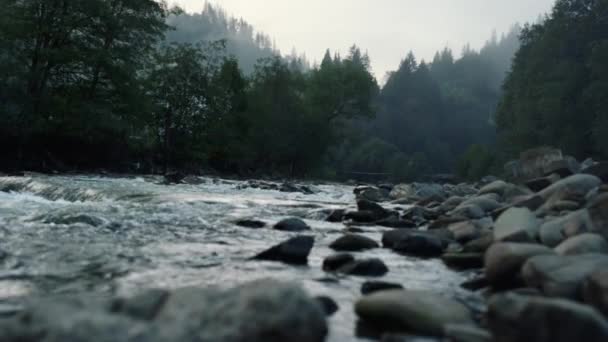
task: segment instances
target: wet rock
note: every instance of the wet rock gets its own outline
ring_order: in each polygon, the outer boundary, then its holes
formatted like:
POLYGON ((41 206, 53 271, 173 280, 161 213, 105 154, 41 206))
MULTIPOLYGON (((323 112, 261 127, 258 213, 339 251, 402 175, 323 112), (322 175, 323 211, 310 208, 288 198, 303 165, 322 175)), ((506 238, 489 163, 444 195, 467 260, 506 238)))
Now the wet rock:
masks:
POLYGON ((485 270, 486 278, 491 285, 496 288, 506 288, 513 287, 521 283, 520 272, 523 265, 527 260, 537 255, 554 254, 553 250, 545 246, 535 244, 523 243, 496 243, 489 248, 484 257, 485 270))
POLYGON ((508 293, 495 296, 490 300, 487 317, 490 329, 496 342, 522 342, 526 341, 545 342, 569 342, 574 341, 597 342, 608 340, 608 322, 594 309, 588 306, 561 299, 551 299, 539 297, 528 297, 508 293))
POLYGON ((445 326, 444 331, 445 337, 451 342, 492 342, 493 340, 492 336, 490 332, 470 325, 454 324, 450 324, 445 326))
POLYGON ((408 234, 402 235, 393 245, 391 249, 399 253, 412 256, 425 257, 437 257, 442 255, 445 249, 445 247, 441 239, 429 234, 408 232, 408 234))
POLYGON ((548 187, 552 184, 553 184, 553 181, 552 177, 543 177, 539 178, 536 178, 525 182, 525 185, 531 190, 535 192, 538 192, 548 187))
POLYGON ((434 336, 442 336, 444 332, 444 326, 450 324, 472 324, 471 314, 467 308, 458 302, 429 291, 391 290, 374 293, 359 300, 354 307, 358 316, 365 322, 384 332, 406 332, 417 333, 434 336))
POLYGON ((324 259, 322 267, 324 271, 329 272, 337 271, 337 270, 345 265, 355 261, 355 259, 353 255, 345 253, 338 254, 332 255, 324 259))
POLYGON ((494 227, 494 241, 519 242, 523 242, 534 241, 540 227, 540 223, 534 214, 529 209, 523 208, 511 208, 503 213, 496 221, 494 227))
POLYGON ((234 223, 238 226, 247 228, 258 229, 263 228, 267 225, 266 224, 265 222, 253 219, 240 219, 242 220, 238 220, 234 223))
POLYGON ((379 226, 391 228, 402 229, 414 228, 418 225, 412 221, 408 220, 402 219, 396 216, 390 216, 390 217, 374 222, 374 224, 379 226))
POLYGON ((374 220, 379 220, 388 217, 391 213, 387 210, 378 204, 374 202, 367 200, 358 200, 357 202, 358 212, 369 212, 373 214, 374 220))
POLYGON ((339 306, 338 305, 332 298, 325 296, 318 296, 314 298, 318 303, 321 307, 326 316, 331 316, 339 310, 339 306))
POLYGON ((365 200, 373 202, 382 202, 390 200, 389 193, 387 190, 373 187, 359 187, 355 188, 354 192, 358 200, 365 200))
POLYGON ((169 185, 174 184, 179 184, 188 176, 180 172, 169 172, 163 176, 163 184, 169 185))
POLYGON ((389 290, 403 289, 403 285, 393 283, 378 281, 367 281, 362 284, 361 289, 361 294, 366 295, 371 294, 377 292, 389 290))
POLYGON ((565 216, 547 221, 541 225, 539 232, 540 241, 544 244, 550 247, 555 247, 564 241, 568 237, 578 235, 585 232, 593 230, 593 226, 591 219, 587 210, 579 210, 571 213, 565 216))
POLYGON ((490 212, 497 209, 501 207, 501 205, 495 198, 494 194, 486 194, 475 197, 471 198, 461 203, 458 207, 472 205, 476 206, 480 208, 485 212, 490 212))
POLYGON ((163 327, 161 333, 164 341, 211 341, 262 342, 268 341, 319 342, 324 341, 328 330, 324 312, 318 302, 309 296, 299 287, 292 284, 271 280, 261 280, 242 285, 228 290, 198 289, 184 289, 173 292, 157 316, 155 322, 163 327))
POLYGON ((457 223, 448 226, 448 230, 453 234, 455 240, 460 243, 466 243, 473 240, 480 238, 486 232, 480 227, 484 223, 476 221, 465 221, 457 223))
POLYGON ((488 248, 494 243, 494 238, 492 233, 482 235, 480 238, 467 242, 463 247, 463 252, 468 253, 485 253, 488 248))
POLYGON ((608 193, 605 193, 598 196, 591 201, 588 206, 588 210, 592 223, 593 221, 592 231, 596 232, 601 235, 608 240, 608 193))
POLYGON ((297 265, 306 265, 308 262, 308 256, 314 244, 314 237, 310 236, 299 236, 290 239, 263 252, 254 257, 254 259, 259 260, 277 261, 297 265))
POLYGON ((492 194, 496 194, 500 196, 502 196, 510 185, 504 181, 500 180, 496 180, 496 181, 490 183, 484 186, 480 189, 478 193, 479 195, 492 194))
POLYGON ((361 235, 353 234, 348 234, 339 238, 335 241, 331 243, 329 247, 335 250, 340 251, 360 251, 370 249, 378 248, 379 244, 375 241, 367 237, 361 235))
POLYGON ((608 254, 608 242, 600 235, 589 233, 578 235, 567 239, 555 248, 556 253, 560 255, 572 255, 596 253, 604 254, 608 254))
POLYGON ((583 282, 586 278, 595 272, 604 268, 608 267, 608 255, 598 254, 587 254, 583 255, 570 256, 548 255, 541 255, 530 258, 522 268, 522 276, 527 286, 540 289, 546 296, 561 297, 573 299, 577 299, 581 297, 580 289, 583 282))
POLYGON ((429 198, 434 197, 445 198, 445 193, 444 188, 440 184, 426 183, 414 183, 410 184, 399 184, 394 187, 391 192, 389 196, 393 199, 414 198, 429 198))
POLYGON ((539 195, 546 200, 550 199, 560 199, 583 198, 587 193, 601 184, 601 179, 591 175, 578 174, 563 179, 554 183, 540 192, 539 195))
POLYGON ((370 259, 356 260, 346 264, 338 269, 337 271, 344 274, 361 276, 378 277, 384 276, 389 271, 387 267, 382 260, 376 258, 370 259))
POLYGON ((466 269, 473 269, 482 268, 484 265, 484 253, 447 253, 442 255, 442 261, 449 267, 463 270, 466 269))
POLYGON ((119 298, 114 301, 111 308, 112 312, 124 314, 133 318, 143 320, 153 320, 158 312, 166 301, 170 294, 169 291, 161 289, 151 289, 131 298, 119 298))
POLYGON ((107 342, 170 341, 159 337, 157 328, 147 323, 119 315, 113 315, 98 308, 82 307, 82 303, 65 299, 56 299, 39 302, 28 307, 23 314, 13 319, 5 320, 0 320, 0 341, 7 342, 21 342, 25 341, 50 342, 68 341, 73 342, 85 342, 92 341, 107 342))
POLYGON ((313 192, 309 187, 304 186, 300 186, 292 183, 287 182, 282 184, 281 184, 278 189, 279 191, 283 192, 294 193, 313 194, 314 194, 314 190, 313 192))
POLYGON ((289 218, 281 221, 276 224, 275 223, 274 229, 282 231, 293 232, 297 232, 309 230, 312 229, 305 222, 300 219, 296 218, 289 218))
POLYGON ((592 175, 597 177, 601 179, 604 183, 608 183, 608 162, 604 161, 602 162, 596 163, 586 167, 581 171, 582 173, 592 175))
POLYGON ((92 215, 84 214, 58 213, 57 213, 43 219, 43 222, 49 224, 73 225, 76 224, 85 224, 94 227, 98 227, 103 225, 106 221, 98 217, 92 215))
POLYGON ((590 275, 585 281, 583 285, 583 298, 586 303, 595 307, 608 318, 608 270, 599 270, 590 275))
POLYGON ((327 218, 326 221, 335 223, 340 222, 341 222, 344 220, 345 212, 347 212, 343 209, 335 209, 334 211, 333 209, 327 218))
POLYGON ((452 196, 445 201, 439 206, 438 210, 441 212, 445 213, 451 211, 461 204, 465 200, 464 197, 456 196, 452 196))
POLYGON ((478 219, 482 218, 486 215, 484 210, 477 205, 471 204, 466 205, 461 205, 459 206, 449 213, 449 215, 466 219, 478 219))
POLYGON ((370 211, 351 211, 346 213, 344 216, 344 219, 359 223, 373 223, 377 221, 378 219, 377 215, 374 212, 370 211))

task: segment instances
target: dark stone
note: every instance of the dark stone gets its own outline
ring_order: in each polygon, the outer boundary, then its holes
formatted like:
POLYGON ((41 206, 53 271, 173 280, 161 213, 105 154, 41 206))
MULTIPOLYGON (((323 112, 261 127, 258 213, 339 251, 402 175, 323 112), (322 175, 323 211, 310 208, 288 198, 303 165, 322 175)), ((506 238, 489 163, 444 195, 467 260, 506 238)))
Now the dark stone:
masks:
POLYGON ((318 302, 326 316, 331 316, 339 310, 339 306, 338 305, 332 298, 325 296, 318 296, 314 298, 317 302, 318 302))
POLYGON ((331 243, 329 247, 335 250, 340 251, 358 251, 377 248, 379 247, 379 244, 375 241, 367 237, 361 235, 353 234, 348 234, 338 238, 335 242, 331 243))
POLYGON ((384 227, 400 229, 415 228, 417 227, 417 224, 412 221, 401 219, 396 216, 392 216, 375 222, 376 225, 384 227))
POLYGON ((540 178, 536 178, 525 182, 525 185, 531 190, 535 192, 538 192, 546 188, 552 184, 551 178, 547 177, 542 177, 540 178))
POLYGON ((281 221, 277 223, 274 227, 274 229, 282 231, 295 232, 306 231, 312 229, 305 222, 298 218, 289 218, 281 221))
POLYGON ((487 313, 488 325, 493 334, 496 342, 521 342, 525 341, 544 342, 570 342, 574 341, 597 342, 603 342, 608 340, 608 323, 598 311, 586 305, 579 304, 575 302, 561 299, 552 299, 535 296, 522 296, 510 293, 495 296, 490 300, 487 313))
POLYGON ((603 161, 605 162, 600 162, 593 165, 582 170, 582 173, 589 174, 593 175, 601 179, 604 183, 608 183, 608 161, 603 161))
POLYGON ((165 174, 163 178, 164 178, 163 183, 167 185, 174 184, 178 184, 182 182, 186 176, 186 175, 180 172, 170 172, 166 174, 165 174))
POLYGON ((442 261, 448 266, 452 268, 464 270, 465 269, 477 269, 483 267, 483 253, 447 253, 442 255, 442 261))
POLYGON ((440 239, 429 234, 407 232, 410 233, 405 235, 396 241, 391 249, 402 254, 421 257, 434 257, 441 256, 444 251, 444 245, 440 239))
POLYGON ((399 284, 392 283, 379 281, 367 281, 362 284, 361 288, 361 292, 363 295, 367 295, 376 292, 387 290, 399 289, 403 289, 403 286, 399 284))
POLYGON ((299 236, 290 239, 263 252, 254 257, 253 259, 260 260, 277 261, 297 265, 306 265, 308 261, 308 256, 314 244, 314 237, 310 236, 299 236))
POLYGON ((360 223, 372 223, 377 221, 378 219, 377 215, 374 212, 370 211, 355 211, 351 212, 347 212, 344 217, 347 220, 349 220, 360 223))
POLYGON ((344 253, 337 254, 332 255, 324 259, 323 264, 323 270, 328 272, 332 272, 337 270, 343 266, 356 260, 352 255, 344 253))
POLYGON ((345 214, 345 210, 343 209, 336 209, 331 212, 327 219, 328 222, 339 223, 337 222, 342 222, 344 219, 345 214))
POLYGON ((349 263, 338 269, 338 272, 350 275, 364 276, 375 277, 380 277, 385 275, 389 271, 387 267, 382 260, 375 258, 372 259, 358 260, 349 263))
POLYGON ((250 219, 243 219, 235 222, 236 225, 241 227, 257 229, 264 228, 266 225, 266 223, 262 221, 250 219))

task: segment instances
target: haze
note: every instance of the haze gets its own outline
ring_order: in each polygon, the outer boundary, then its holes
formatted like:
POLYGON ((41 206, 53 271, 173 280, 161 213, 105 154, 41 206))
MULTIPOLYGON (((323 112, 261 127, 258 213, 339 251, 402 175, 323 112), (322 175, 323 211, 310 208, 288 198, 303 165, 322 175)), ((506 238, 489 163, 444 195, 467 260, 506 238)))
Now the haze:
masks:
MULTIPOLYGON (((470 43, 473 48, 478 48, 488 39, 495 28, 499 32, 505 32, 516 22, 523 23, 533 21, 550 10, 554 0, 428 0, 424 2, 413 0, 263 0, 224 0, 210 2, 222 6, 231 14, 243 18, 275 39, 278 49, 287 54, 295 47, 300 52, 305 53, 310 60, 320 60, 325 50, 330 47, 344 51, 354 42, 369 52, 375 74, 381 77, 388 71, 394 69, 409 50, 413 50, 420 58, 431 59, 435 51, 445 46, 451 47, 458 54, 464 44, 470 43)), ((204 0, 180 0, 174 2, 190 12, 198 12, 203 8, 204 0)))

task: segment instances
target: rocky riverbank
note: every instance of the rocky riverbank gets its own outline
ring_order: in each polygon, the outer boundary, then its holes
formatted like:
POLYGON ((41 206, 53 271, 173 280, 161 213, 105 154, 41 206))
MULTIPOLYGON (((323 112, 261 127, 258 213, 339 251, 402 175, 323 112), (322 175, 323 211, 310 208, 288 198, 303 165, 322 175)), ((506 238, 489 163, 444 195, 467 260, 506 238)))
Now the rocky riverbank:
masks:
MULTIPOLYGON (((555 172, 523 182, 508 182, 490 177, 476 184, 443 185, 435 184, 409 184, 355 187, 353 205, 310 201, 272 219, 260 215, 236 215, 224 223, 231 231, 268 238, 277 242, 254 244, 237 263, 261 263, 260 277, 268 279, 246 281, 239 285, 212 280, 213 287, 156 287, 126 295, 110 291, 95 292, 79 291, 62 295, 40 292, 0 306, 0 341, 300 341, 349 340, 346 334, 334 331, 352 327, 352 334, 364 339, 391 341, 429 340, 522 342, 527 341, 607 341, 608 334, 608 188, 601 164, 593 164, 591 169, 572 172, 555 172), (414 284, 408 278, 439 271, 431 262, 439 261, 452 270, 454 278, 442 276, 414 284), (291 281, 278 274, 289 271, 300 272, 291 281), (326 285, 331 291, 314 291, 326 285)), ((294 193, 305 198, 328 190, 321 186, 254 182, 228 183, 224 185, 239 191, 269 191, 275 193, 294 193)), ((224 279, 225 266, 209 265, 208 277, 224 279)), ((19 179, 3 182, 2 191, 19 191, 19 179)), ((242 269, 226 279, 257 279, 242 269)), ((8 250, 0 259, 8 260, 17 252, 4 243, 8 250)), ((80 196, 88 192, 62 190, 65 195, 80 196)), ((103 226, 103 222, 88 219, 86 225, 103 226)), ((226 249, 238 247, 227 242, 226 249)), ((49 196, 58 193, 46 189, 49 196)))

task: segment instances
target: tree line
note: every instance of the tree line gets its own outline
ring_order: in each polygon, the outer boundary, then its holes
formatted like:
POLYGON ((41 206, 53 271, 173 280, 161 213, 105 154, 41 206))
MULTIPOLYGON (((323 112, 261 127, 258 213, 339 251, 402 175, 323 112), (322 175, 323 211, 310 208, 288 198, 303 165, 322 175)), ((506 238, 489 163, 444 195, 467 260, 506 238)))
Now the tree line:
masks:
POLYGON ((203 14, 227 30, 244 32, 241 41, 249 39, 245 45, 266 53, 248 74, 244 73, 236 56, 227 51, 231 43, 225 39, 183 43, 167 37, 176 29, 170 23, 186 15, 177 8, 169 8, 166 3, 150 0, 9 0, 0 10, 0 144, 3 151, 2 168, 23 168, 49 170, 90 170, 98 168, 144 172, 160 172, 173 168, 196 171, 206 167, 226 172, 306 175, 316 166, 333 138, 334 123, 337 119, 372 115, 372 102, 377 91, 376 81, 369 71, 369 60, 354 46, 347 56, 335 58, 313 69, 307 69, 300 60, 285 58, 269 48, 267 40, 253 35, 250 27, 243 21, 226 20, 209 6, 203 14))
POLYGON ((552 13, 538 23, 514 28, 499 38, 495 33, 478 52, 465 45, 459 57, 448 48, 439 51, 431 61, 418 60, 412 51, 404 57, 396 71, 389 73, 382 87, 371 74, 369 56, 355 45, 343 56, 329 50, 321 61, 313 65, 295 52, 287 56, 279 54, 269 37, 257 31, 243 20, 232 18, 219 8, 208 5, 200 14, 189 14, 154 0, 9 0, 0 9, 0 152, 0 168, 57 171, 103 169, 136 172, 162 172, 173 168, 193 172, 208 170, 245 175, 349 177, 349 172, 379 173, 394 181, 418 179, 428 174, 458 171, 464 177, 475 178, 499 170, 501 163, 525 148, 543 144, 555 145, 576 156, 606 156, 606 71, 606 1, 558 0, 552 13))

